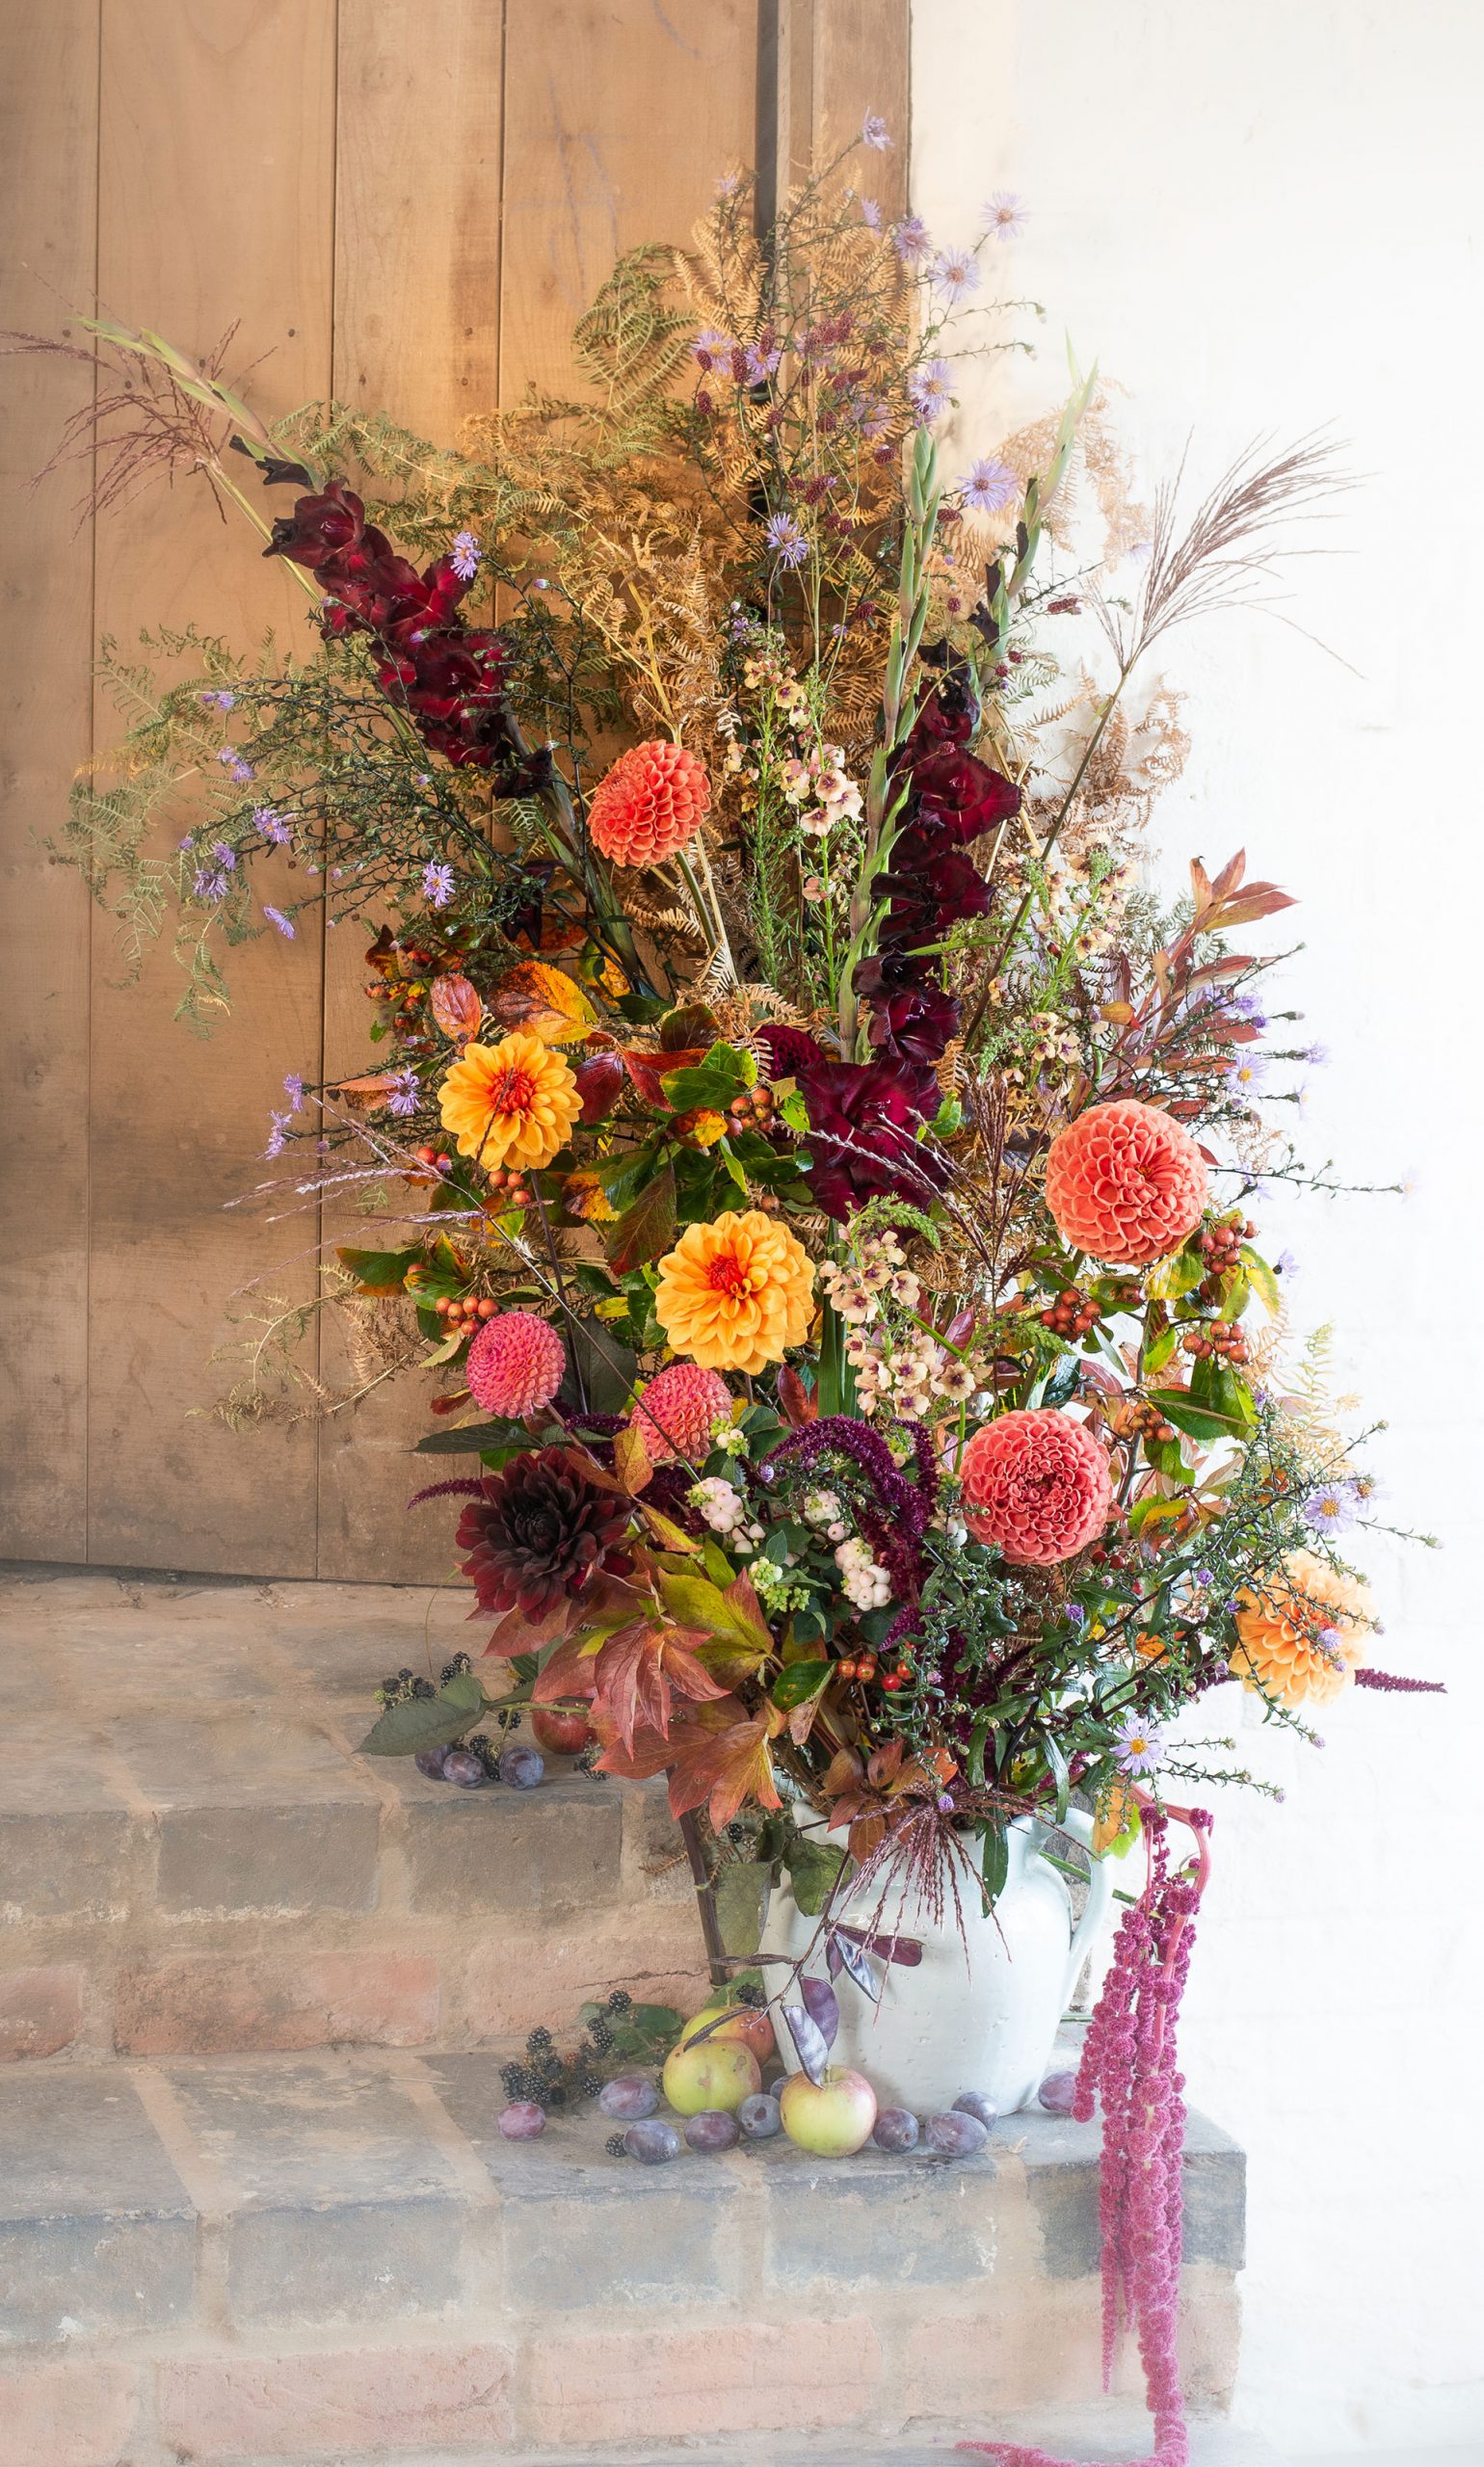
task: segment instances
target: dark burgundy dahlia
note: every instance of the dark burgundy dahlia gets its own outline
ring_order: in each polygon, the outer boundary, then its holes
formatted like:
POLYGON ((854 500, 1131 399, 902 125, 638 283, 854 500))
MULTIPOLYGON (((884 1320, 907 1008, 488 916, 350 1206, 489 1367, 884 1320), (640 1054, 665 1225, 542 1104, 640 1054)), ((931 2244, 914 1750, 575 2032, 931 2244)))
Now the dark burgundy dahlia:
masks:
POLYGON ((939 1111, 940 1093, 932 1068, 878 1059, 870 1064, 822 1063, 799 1070, 796 1080, 808 1113, 811 1164, 807 1179, 818 1207, 840 1222, 877 1194, 891 1193, 924 1208, 947 1180, 943 1163, 918 1144, 917 1130, 939 1111))
POLYGON ((464 1507, 457 1531, 457 1548, 469 1553, 462 1568, 474 1586, 479 1609, 497 1614, 517 1609, 533 1621, 545 1617, 564 1601, 578 1597, 601 1569, 619 1572, 627 1564, 621 1548, 629 1503, 596 1489, 559 1448, 524 1453, 481 1481, 481 1496, 464 1507))

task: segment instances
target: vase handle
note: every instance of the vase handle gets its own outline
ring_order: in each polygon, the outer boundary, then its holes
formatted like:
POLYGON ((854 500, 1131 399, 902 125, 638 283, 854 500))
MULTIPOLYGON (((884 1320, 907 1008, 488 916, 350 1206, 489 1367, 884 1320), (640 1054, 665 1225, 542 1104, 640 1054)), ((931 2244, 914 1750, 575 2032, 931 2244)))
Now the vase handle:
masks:
POLYGON ((1094 1821, 1088 1812, 1070 1808, 1063 1821, 1064 1829, 1074 1836, 1089 1852, 1090 1866, 1088 1898, 1084 1913, 1072 1930, 1068 1966, 1063 1982, 1062 2003, 1064 2010, 1071 1999, 1084 1962, 1103 1925, 1111 1904, 1114 1880, 1110 1861, 1091 1855, 1094 1821))

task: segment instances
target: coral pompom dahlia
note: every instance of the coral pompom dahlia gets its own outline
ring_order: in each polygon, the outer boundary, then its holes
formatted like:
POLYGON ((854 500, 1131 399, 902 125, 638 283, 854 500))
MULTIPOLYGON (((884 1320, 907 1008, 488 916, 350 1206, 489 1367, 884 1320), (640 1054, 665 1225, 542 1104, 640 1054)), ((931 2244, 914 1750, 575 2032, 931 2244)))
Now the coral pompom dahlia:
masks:
POLYGON ((1051 1565, 1070 1558, 1104 1531, 1113 1499, 1107 1452, 1086 1428, 1053 1409, 1012 1411, 977 1430, 968 1441, 962 1463, 966 1523, 977 1541, 997 1547, 1009 1562, 1051 1565))
POLYGON ((805 1340, 813 1317, 813 1269, 801 1245, 787 1229, 758 1210, 725 1212, 712 1222, 690 1225, 661 1262, 654 1308, 672 1347, 704 1368, 755 1374, 805 1340))
POLYGON ((1334 1700, 1351 1684, 1354 1669, 1366 1661, 1365 1638, 1373 1621, 1369 1588, 1314 1554, 1301 1551, 1291 1555, 1274 1578, 1243 1589, 1237 1598, 1236 1624, 1239 1641, 1231 1658, 1231 1670, 1250 1691, 1263 1693, 1291 1710, 1334 1700))
POLYGON ((442 1127, 455 1136, 460 1154, 476 1159, 488 1172, 508 1165, 533 1169, 548 1163, 568 1141, 582 1107, 573 1074, 563 1057, 531 1031, 514 1031, 493 1048, 471 1043, 445 1075, 439 1092, 442 1127))
POLYGON ((617 760, 595 790, 589 809, 589 826, 594 841, 604 856, 623 866, 641 867, 663 862, 691 840, 710 806, 710 784, 704 765, 682 747, 657 739, 631 749, 617 760))
POLYGON ((1047 1204, 1064 1240, 1098 1259, 1131 1265, 1144 1265, 1177 1248, 1197 1226, 1206 1203, 1209 1180, 1205 1160, 1190 1134, 1162 1110, 1132 1100, 1118 1100, 1087 1109, 1054 1137, 1047 1155, 1045 1185, 1047 1204))
POLYGON ((467 1359, 465 1379, 475 1401, 490 1414, 518 1419, 549 1403, 556 1394, 566 1371, 566 1351, 556 1329, 534 1313, 509 1310, 485 1323, 473 1340, 467 1359))
POLYGON ((709 1454, 712 1431, 718 1419, 729 1414, 730 1394, 719 1373, 689 1361, 672 1365, 647 1383, 637 1400, 630 1421, 641 1435, 649 1461, 657 1466, 682 1458, 695 1465, 709 1454))

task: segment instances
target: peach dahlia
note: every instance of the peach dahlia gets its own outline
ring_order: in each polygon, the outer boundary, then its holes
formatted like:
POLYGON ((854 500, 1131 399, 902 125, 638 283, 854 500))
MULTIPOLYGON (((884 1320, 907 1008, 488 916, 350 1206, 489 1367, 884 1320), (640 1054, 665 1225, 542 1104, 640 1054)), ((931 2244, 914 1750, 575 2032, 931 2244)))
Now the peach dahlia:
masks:
POLYGON ((1191 1135, 1166 1112, 1133 1100, 1117 1100, 1088 1108, 1057 1133, 1047 1154, 1045 1183, 1047 1206, 1065 1241, 1096 1258, 1120 1264, 1144 1265, 1177 1248, 1198 1225, 1206 1202, 1209 1181, 1205 1161, 1191 1135))
POLYGON ((718 1372, 692 1362, 676 1362, 648 1381, 638 1395, 630 1419, 642 1438, 649 1462, 658 1466, 682 1458, 695 1465, 709 1454, 713 1426, 730 1411, 730 1393, 718 1372))
POLYGON ((660 1264, 654 1308, 672 1347, 704 1368, 755 1374, 805 1340, 813 1318, 813 1269, 800 1243, 785 1227, 757 1210, 723 1212, 715 1221, 689 1226, 660 1264))
POLYGON ((439 1092, 442 1127, 455 1135, 460 1154, 475 1158, 487 1172, 509 1165, 531 1170, 549 1163, 569 1139, 582 1108, 573 1074, 565 1059, 532 1032, 514 1031, 493 1048, 470 1043, 443 1078, 439 1092))
POLYGON ((536 1313, 511 1309, 487 1321, 472 1340, 464 1372, 472 1397, 489 1413, 517 1419, 552 1401, 566 1373, 566 1350, 557 1330, 536 1313))
POLYGON ((1231 1671, 1252 1692, 1264 1693, 1291 1710, 1331 1701, 1351 1685, 1354 1670, 1367 1659, 1365 1639, 1373 1622, 1372 1598, 1367 1587, 1312 1552, 1294 1552, 1276 1576, 1238 1593, 1235 1620, 1239 1641, 1231 1658, 1231 1671))
POLYGON ((1011 1411, 971 1434, 961 1464, 966 1522, 975 1540, 997 1547, 1006 1560, 1016 1563, 1050 1565, 1069 1559, 1102 1533, 1113 1502, 1108 1452, 1085 1427, 1053 1409, 1011 1411))
POLYGON ((630 749, 615 762, 592 795, 588 817, 592 837, 602 854, 616 863, 636 868, 663 862, 692 839, 710 805, 710 785, 704 764, 682 747, 657 739, 630 749))

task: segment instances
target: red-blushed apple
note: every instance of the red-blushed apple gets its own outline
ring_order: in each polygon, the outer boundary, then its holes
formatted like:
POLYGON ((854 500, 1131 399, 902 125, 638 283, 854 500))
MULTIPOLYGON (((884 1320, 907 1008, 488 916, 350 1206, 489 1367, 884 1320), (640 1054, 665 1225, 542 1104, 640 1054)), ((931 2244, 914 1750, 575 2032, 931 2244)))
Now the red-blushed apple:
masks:
POLYGON ((877 2096, 867 2080, 852 2068, 829 2068, 818 2085, 802 2072, 788 2076, 779 2094, 783 2132, 797 2146, 822 2158, 844 2158, 859 2152, 870 2138, 877 2117, 877 2096))
POLYGON ((548 1753, 574 1756, 581 1754, 593 1741, 596 1736, 585 1713, 577 1711, 533 1706, 530 1710, 531 1726, 538 1744, 548 1753))
POLYGON ((759 2092, 761 2077, 757 2061, 749 2049, 739 2041, 711 2039, 696 2045, 676 2047, 667 2059, 661 2080, 665 2096, 676 2112, 690 2117, 709 2109, 734 2112, 743 2100, 759 2092))
POLYGON ((725 2002, 712 2002, 686 2023, 679 2044, 687 2047, 702 2029, 709 2030, 707 2045, 715 2040, 735 2041, 749 2048, 761 2066, 776 2056, 775 2034, 771 2021, 765 2012, 745 2007, 729 2007, 725 2002), (708 2028, 725 2011, 729 2017, 713 2029, 708 2028))

